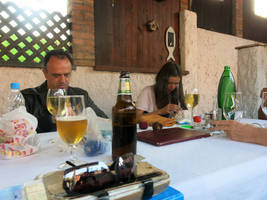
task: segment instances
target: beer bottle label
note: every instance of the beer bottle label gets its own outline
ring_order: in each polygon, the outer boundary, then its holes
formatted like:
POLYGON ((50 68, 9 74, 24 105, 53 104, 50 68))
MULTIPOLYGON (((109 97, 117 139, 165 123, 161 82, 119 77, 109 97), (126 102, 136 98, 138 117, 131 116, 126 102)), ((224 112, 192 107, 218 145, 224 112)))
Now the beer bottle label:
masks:
POLYGON ((131 95, 131 91, 130 86, 129 78, 120 78, 120 85, 118 93, 118 95, 131 95))

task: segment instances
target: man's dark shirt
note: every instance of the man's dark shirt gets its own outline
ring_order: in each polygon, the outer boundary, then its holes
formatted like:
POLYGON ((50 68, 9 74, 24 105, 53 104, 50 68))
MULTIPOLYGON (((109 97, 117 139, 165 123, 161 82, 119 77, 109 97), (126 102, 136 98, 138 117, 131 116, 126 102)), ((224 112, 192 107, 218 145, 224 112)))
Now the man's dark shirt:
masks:
MULTIPOLYGON (((25 104, 27 111, 35 116, 38 120, 37 134, 38 133, 56 131, 56 124, 52 122, 52 116, 47 109, 46 103, 47 91, 48 91, 47 86, 47 82, 45 81, 44 83, 39 86, 35 88, 28 88, 21 91, 23 95, 25 100, 25 104)), ((84 97, 85 103, 85 107, 91 107, 95 112, 97 116, 105 118, 108 118, 106 114, 100 109, 95 104, 86 91, 80 88, 72 87, 68 87, 67 90, 67 95, 83 95, 84 97)))

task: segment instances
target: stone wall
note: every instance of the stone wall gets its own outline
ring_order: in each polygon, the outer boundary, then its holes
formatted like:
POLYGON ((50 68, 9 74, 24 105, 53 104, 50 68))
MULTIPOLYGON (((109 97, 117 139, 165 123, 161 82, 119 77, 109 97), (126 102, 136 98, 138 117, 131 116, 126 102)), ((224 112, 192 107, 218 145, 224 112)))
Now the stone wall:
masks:
MULTIPOLYGON (((184 88, 190 90, 196 87, 200 93, 200 103, 195 109, 198 114, 209 111, 212 107, 212 96, 217 95, 217 88, 220 76, 222 75, 224 65, 230 65, 234 76, 237 77, 238 53, 235 47, 254 43, 255 42, 232 36, 196 28, 196 17, 195 13, 186 10, 181 13, 180 30, 180 40, 184 40, 184 43, 180 43, 181 57, 181 63, 190 74, 184 77, 184 88)), ((119 73, 113 72, 104 72, 94 71, 92 66, 84 67, 77 66, 77 70, 73 72, 71 83, 72 86, 77 86, 86 89, 97 105, 107 113, 110 118, 111 110, 116 100, 116 96, 118 87, 119 73)), ((44 78, 40 69, 18 68, 0 67, 0 78, 1 82, 0 89, 0 111, 5 105, 6 96, 9 90, 9 83, 15 81, 20 83, 22 88, 26 88, 36 86, 43 82, 44 78)), ((133 95, 133 99, 135 100, 143 87, 154 83, 155 74, 131 73, 131 83, 133 95)))
POLYGON ((238 87, 239 90, 242 91, 244 97, 243 99, 243 103, 245 107, 247 117, 253 118, 257 118, 258 114, 258 109, 261 103, 260 98, 260 93, 263 87, 267 87, 267 46, 257 45, 251 46, 246 46, 238 48, 238 87))

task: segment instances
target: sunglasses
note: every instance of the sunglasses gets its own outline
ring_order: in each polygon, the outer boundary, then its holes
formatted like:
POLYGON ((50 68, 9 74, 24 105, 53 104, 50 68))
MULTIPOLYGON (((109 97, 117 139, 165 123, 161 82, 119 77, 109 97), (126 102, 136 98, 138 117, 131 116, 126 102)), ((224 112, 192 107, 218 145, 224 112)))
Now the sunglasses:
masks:
POLYGON ((153 184, 146 184, 146 182, 151 183, 151 178, 162 175, 162 172, 154 172, 150 173, 140 176, 136 176, 136 170, 137 168, 136 163, 136 159, 133 153, 128 153, 119 157, 109 166, 104 163, 100 161, 86 164, 78 166, 75 166, 69 162, 67 163, 74 166, 64 171, 63 182, 63 187, 67 194, 65 197, 74 197, 81 196, 84 194, 88 194, 103 198, 109 195, 106 189, 114 187, 121 186, 125 184, 136 182, 141 182, 145 185, 145 188, 149 188, 142 194, 151 197, 153 193, 153 184))
POLYGON ((95 192, 104 188, 115 186, 121 183, 128 182, 135 179, 136 161, 133 153, 128 153, 118 157, 109 167, 104 163, 100 161, 76 166, 68 161, 66 162, 74 167, 69 168, 64 171, 63 183, 63 187, 70 196, 79 194, 95 192))

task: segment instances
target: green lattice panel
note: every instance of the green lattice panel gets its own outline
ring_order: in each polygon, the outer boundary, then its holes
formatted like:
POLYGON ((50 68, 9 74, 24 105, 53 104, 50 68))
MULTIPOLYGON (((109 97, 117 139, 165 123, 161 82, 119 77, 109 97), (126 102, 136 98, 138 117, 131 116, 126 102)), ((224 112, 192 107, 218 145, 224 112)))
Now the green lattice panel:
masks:
POLYGON ((33 56, 33 51, 29 49, 26 51, 27 55, 31 56, 32 54, 33 56))
POLYGON ((40 65, 48 50, 49 51, 55 49, 62 49, 71 53, 72 51, 71 37, 70 32, 71 22, 70 15, 66 16, 62 16, 61 13, 57 12, 50 13, 45 10, 39 10, 27 9, 18 7, 15 3, 9 2, 4 3, 0 1, 1 12, 8 13, 8 17, 4 21, 0 19, 0 30, 6 34, 0 34, 0 56, 0 66, 12 66, 35 67, 43 67, 40 65), (54 27, 52 30, 46 22, 50 20, 54 27), (17 16, 24 19, 24 21, 20 21, 17 16), (67 36, 63 38, 59 37, 62 35, 67 36), (11 13, 9 8, 13 8, 11 13), (32 27, 29 31, 28 27, 32 27), (56 29, 56 35, 54 32, 56 29))
POLYGON ((18 45, 22 50, 25 46, 26 48, 26 46, 24 42, 20 42, 18 45))
POLYGON ((14 41, 18 40, 18 37, 14 34, 13 34, 9 37, 14 41))
POLYGON ((40 41, 44 46, 47 42, 43 37, 40 41))
POLYGON ((14 55, 16 55, 18 52, 19 51, 15 48, 13 48, 9 51, 14 55))
POLYGON ((26 59, 26 58, 22 55, 18 57, 18 60, 23 63, 26 59))
POLYGON ((2 43, 2 45, 5 47, 7 47, 11 44, 6 40, 5 39, 2 43))
POLYGON ((2 57, 4 61, 8 61, 9 59, 10 58, 6 55, 3 55, 2 57))
POLYGON ((35 57, 34 60, 35 63, 40 63, 41 61, 42 60, 38 57, 35 57))
POLYGON ((29 35, 27 38, 26 36, 26 40, 29 44, 30 43, 33 41, 31 37, 29 35))

